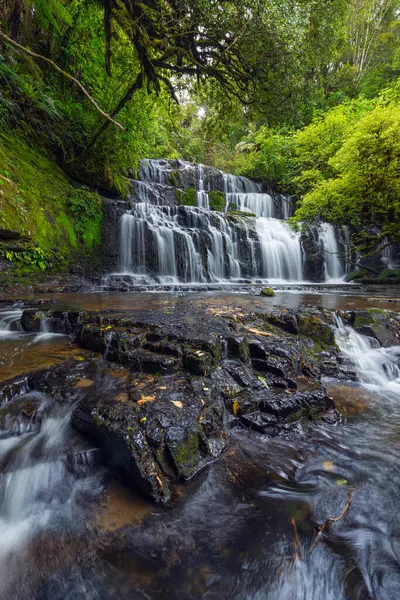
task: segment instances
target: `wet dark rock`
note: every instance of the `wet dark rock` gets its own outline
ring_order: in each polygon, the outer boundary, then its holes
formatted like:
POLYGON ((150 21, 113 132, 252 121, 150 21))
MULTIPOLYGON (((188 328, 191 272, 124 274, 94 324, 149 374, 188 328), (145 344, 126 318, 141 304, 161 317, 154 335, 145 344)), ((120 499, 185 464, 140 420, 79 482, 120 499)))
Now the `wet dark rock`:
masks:
POLYGON ((228 444, 228 437, 223 426, 223 402, 218 400, 216 386, 206 379, 169 376, 150 377, 139 373, 131 379, 123 396, 87 395, 74 412, 73 423, 78 430, 101 444, 108 465, 137 487, 147 496, 162 504, 171 500, 173 483, 190 478, 210 461, 218 457, 228 444))
POLYGON ((357 333, 376 339, 382 347, 386 347, 398 344, 400 339, 400 316, 394 312, 374 308, 369 310, 343 311, 339 313, 344 323, 353 327, 357 333))
MULTIPOLYGON (((25 330, 38 332, 45 323, 51 330, 70 334, 76 343, 96 354, 89 360, 72 360, 42 371, 30 373, 27 378, 27 388, 47 393, 57 403, 78 403, 73 414, 73 427, 101 450, 105 464, 125 481, 156 502, 167 503, 174 500, 176 484, 189 479, 224 452, 228 445, 232 428, 245 428, 267 436, 286 435, 303 430, 322 418, 334 424, 340 419, 333 402, 319 381, 322 374, 336 376, 345 370, 334 342, 332 314, 319 309, 304 308, 296 312, 264 305, 250 313, 227 309, 209 311, 207 304, 174 301, 174 305, 163 310, 142 309, 97 311, 24 310, 21 321, 25 330)), ((0 390, 7 390, 8 398, 12 388, 7 381, 0 390)))

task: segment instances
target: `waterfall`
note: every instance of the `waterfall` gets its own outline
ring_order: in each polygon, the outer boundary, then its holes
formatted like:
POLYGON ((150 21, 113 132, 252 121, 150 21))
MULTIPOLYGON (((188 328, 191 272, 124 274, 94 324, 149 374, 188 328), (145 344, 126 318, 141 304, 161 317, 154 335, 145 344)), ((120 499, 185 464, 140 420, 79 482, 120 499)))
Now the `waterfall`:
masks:
MULTIPOLYGON (((133 242, 134 237, 133 232, 135 228, 137 231, 137 221, 133 215, 129 212, 128 212, 121 217, 120 228, 120 269, 121 273, 132 274, 133 260, 132 262, 133 242)), ((137 238, 135 235, 135 242, 137 242, 137 238)))
POLYGON ((393 346, 386 348, 380 347, 379 343, 376 339, 356 333, 352 328, 343 324, 342 320, 338 316, 337 321, 336 340, 342 352, 355 366, 359 377, 364 386, 374 391, 385 393, 386 396, 392 397, 397 400, 400 393, 400 369, 399 365, 400 353, 400 346, 393 346))
POLYGON ((285 221, 269 218, 259 218, 257 221, 257 230, 261 244, 262 268, 261 277, 268 279, 298 281, 303 280, 302 257, 300 239, 300 234, 293 231, 285 221))
POLYGON ((13 325, 17 323, 20 319, 23 311, 21 310, 9 310, 5 311, 0 311, 0 339, 10 336, 15 336, 17 332, 13 329, 13 325))
POLYGON ((335 228, 330 223, 322 223, 320 227, 319 238, 321 249, 324 255, 324 262, 325 280, 335 282, 343 280, 345 273, 344 261, 340 261, 340 250, 335 228))
MULTIPOLYGON (((140 179, 132 182, 131 206, 120 219, 119 260, 119 274, 134 284, 167 284, 224 282, 232 280, 300 281, 304 279, 302 243, 298 232, 293 231, 286 221, 291 213, 291 198, 275 193, 265 193, 261 184, 244 177, 232 175, 204 165, 197 165, 178 160, 159 160, 147 159, 140 164, 140 179), (225 212, 210 211, 210 194, 214 191, 225 196, 225 212), (197 204, 195 206, 184 204, 185 200, 197 204)), ((345 228, 337 231, 331 224, 322 224, 318 234, 317 251, 323 254, 326 281, 338 281, 344 277, 349 260, 349 247, 348 232, 345 228)))
POLYGON ((197 206, 205 209, 209 211, 209 198, 208 194, 204 189, 204 170, 203 165, 199 164, 199 179, 197 195, 197 206))

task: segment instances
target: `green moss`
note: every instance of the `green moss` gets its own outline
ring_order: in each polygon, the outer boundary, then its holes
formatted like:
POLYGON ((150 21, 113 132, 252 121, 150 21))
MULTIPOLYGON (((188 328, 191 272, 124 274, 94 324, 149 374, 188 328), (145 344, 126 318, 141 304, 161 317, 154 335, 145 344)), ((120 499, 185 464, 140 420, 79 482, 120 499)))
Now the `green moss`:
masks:
POLYGON ((175 446, 172 451, 174 462, 179 472, 185 474, 189 474, 192 470, 196 468, 198 462, 199 442, 199 438, 197 432, 192 432, 181 446, 175 446))
POLYGON ((101 241, 101 227, 103 218, 101 197, 96 193, 90 191, 86 188, 72 189, 68 196, 68 208, 74 222, 75 229, 88 251, 91 251, 94 247, 99 245, 101 241))
MULTIPOLYGON (((79 246, 74 225, 69 212, 68 197, 71 188, 70 183, 58 165, 39 150, 31 148, 21 137, 8 133, 0 135, 0 219, 0 228, 8 229, 17 232, 25 242, 20 253, 8 251, 6 243, 2 245, 2 253, 9 262, 16 274, 35 272, 49 268, 60 270, 75 261, 76 253, 79 246)), ((89 231, 88 240, 93 235, 89 231)))
POLYGON ((347 281, 355 281, 363 278, 367 276, 369 276, 368 275, 367 271, 361 269, 359 270, 353 271, 349 273, 346 277, 347 281))
POLYGON ((224 193, 218 190, 214 190, 209 192, 209 201, 210 209, 213 210, 220 212, 223 212, 225 208, 225 197, 224 193))
POLYGON ((197 204, 197 193, 195 189, 196 188, 191 187, 189 188, 185 188, 183 195, 183 204, 187 206, 196 206, 197 204))
POLYGON ((177 205, 179 205, 179 206, 184 204, 184 193, 182 189, 176 188, 175 192, 177 205))
POLYGON ((383 280, 381 279, 395 278, 399 278, 400 276, 400 271, 394 269, 386 268, 380 272, 378 278, 378 279, 383 280))
POLYGON ((357 329, 366 326, 373 324, 373 319, 372 315, 367 314, 363 313, 362 315, 356 315, 353 322, 353 327, 357 329))
POLYGON ((78 246, 76 234, 73 226, 69 219, 65 214, 56 218, 56 224, 63 230, 64 234, 68 240, 70 245, 74 248, 77 248, 78 246))
POLYGON ((169 175, 170 179, 171 185, 176 187, 177 185, 177 175, 176 171, 172 170, 171 170, 169 175))
POLYGON ((236 210, 234 211, 228 211, 226 214, 229 216, 252 217, 256 217, 257 216, 253 213, 251 213, 243 211, 236 210))
POLYGON ((332 347, 334 344, 334 336, 331 328, 318 317, 315 315, 301 315, 298 317, 299 329, 299 333, 317 343, 322 350, 328 347, 332 347))
POLYGON ((276 295, 274 291, 271 287, 269 287, 261 290, 260 295, 263 296, 269 297, 273 297, 276 295))

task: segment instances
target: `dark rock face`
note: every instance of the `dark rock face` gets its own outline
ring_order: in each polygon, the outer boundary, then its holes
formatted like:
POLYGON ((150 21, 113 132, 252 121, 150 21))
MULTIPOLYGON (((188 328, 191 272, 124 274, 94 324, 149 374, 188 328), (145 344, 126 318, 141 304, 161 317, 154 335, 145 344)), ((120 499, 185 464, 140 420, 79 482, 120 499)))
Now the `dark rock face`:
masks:
POLYGON ((303 225, 301 235, 301 242, 303 250, 303 271, 305 280, 314 281, 324 281, 324 259, 319 240, 318 228, 307 225, 303 225))
POLYGON ((114 268, 118 263, 120 250, 119 245, 119 221, 122 215, 126 212, 127 206, 125 202, 106 198, 103 198, 103 221, 102 244, 102 254, 104 265, 105 267, 114 268))

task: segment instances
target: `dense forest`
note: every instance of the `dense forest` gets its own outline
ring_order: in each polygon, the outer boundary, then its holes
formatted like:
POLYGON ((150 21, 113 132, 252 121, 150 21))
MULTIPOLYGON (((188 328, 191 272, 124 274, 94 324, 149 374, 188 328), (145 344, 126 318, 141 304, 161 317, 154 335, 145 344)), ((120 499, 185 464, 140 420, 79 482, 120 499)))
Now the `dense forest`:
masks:
POLYGON ((71 252, 90 253, 100 242, 101 209, 100 194, 126 196, 129 175, 136 172, 141 158, 180 158, 210 165, 271 183, 278 191, 292 195, 296 208, 292 223, 325 221, 353 227, 355 248, 366 255, 400 241, 400 3, 395 0, 221 0, 170 0, 0 0, 0 228, 19 231, 25 236, 23 251, 16 245, 0 245, 3 258, 27 269, 59 268, 71 260, 71 252))

